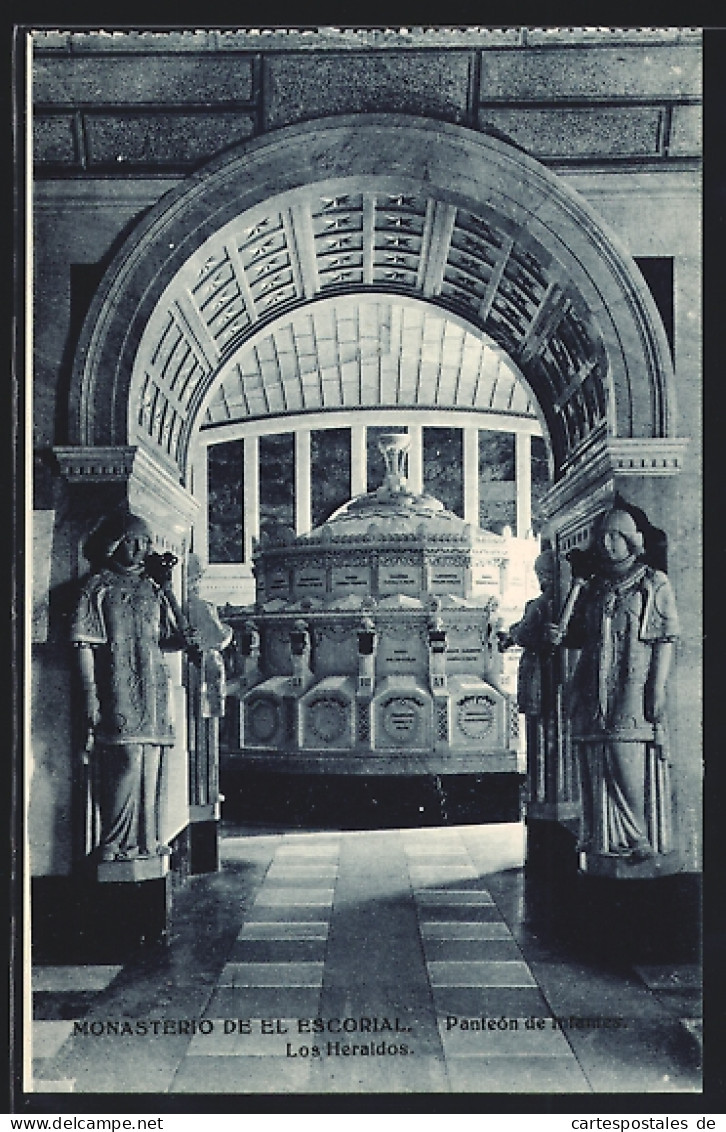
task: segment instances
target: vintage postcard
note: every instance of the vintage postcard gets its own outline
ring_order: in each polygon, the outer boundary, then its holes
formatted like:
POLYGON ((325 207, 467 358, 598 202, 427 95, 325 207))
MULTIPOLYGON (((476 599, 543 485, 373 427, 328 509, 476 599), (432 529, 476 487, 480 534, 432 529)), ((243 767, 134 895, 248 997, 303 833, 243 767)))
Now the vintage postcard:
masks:
POLYGON ((702 131, 704 29, 696 27, 17 27, 18 181, 25 223, 18 256, 27 296, 22 374, 26 503, 21 942, 16 1112, 228 1111, 255 1098, 318 1097, 323 1107, 353 1096, 460 1098, 508 1112, 534 1095, 550 1106, 650 1095, 656 1113, 703 1098, 701 941, 702 131))

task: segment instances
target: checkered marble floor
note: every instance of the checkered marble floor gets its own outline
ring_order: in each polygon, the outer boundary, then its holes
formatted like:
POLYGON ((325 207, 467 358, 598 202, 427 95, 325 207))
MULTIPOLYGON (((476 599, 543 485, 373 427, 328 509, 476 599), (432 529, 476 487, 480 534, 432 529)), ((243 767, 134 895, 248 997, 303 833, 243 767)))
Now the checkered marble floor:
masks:
POLYGON ((122 966, 39 967, 33 971, 32 1089, 45 1092, 194 1094, 384 1092, 565 1093, 699 1091, 697 1043, 685 1022, 698 1017, 698 973, 651 968, 616 973, 572 959, 534 932, 526 917, 521 826, 502 825, 354 832, 270 832, 226 830, 219 873, 191 879, 176 896, 170 946, 135 954, 122 966))

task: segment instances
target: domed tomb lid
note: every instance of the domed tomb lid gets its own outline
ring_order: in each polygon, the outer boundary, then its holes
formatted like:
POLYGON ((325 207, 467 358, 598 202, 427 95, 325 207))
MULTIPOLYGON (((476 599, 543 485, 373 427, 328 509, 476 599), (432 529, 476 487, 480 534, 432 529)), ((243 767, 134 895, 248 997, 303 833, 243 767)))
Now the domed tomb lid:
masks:
POLYGON ((499 542, 498 535, 487 534, 444 507, 443 502, 430 495, 413 493, 408 486, 406 471, 410 437, 407 433, 391 432, 381 436, 378 443, 386 464, 384 481, 376 490, 357 496, 340 507, 322 524, 312 530, 309 535, 300 537, 297 542, 362 541, 374 541, 461 542, 467 544, 492 539, 499 542))

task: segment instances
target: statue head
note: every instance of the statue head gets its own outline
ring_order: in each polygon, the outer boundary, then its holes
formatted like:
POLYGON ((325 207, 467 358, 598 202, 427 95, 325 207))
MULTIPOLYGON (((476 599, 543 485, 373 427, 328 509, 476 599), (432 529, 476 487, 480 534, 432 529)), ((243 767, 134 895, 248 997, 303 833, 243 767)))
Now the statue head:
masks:
POLYGON ((638 527, 635 518, 627 511, 616 506, 605 515, 600 526, 598 538, 598 549, 601 557, 608 567, 616 570, 625 569, 642 556, 644 549, 644 535, 638 527))
POLYGON ((97 532, 98 546, 101 557, 124 567, 141 567, 150 549, 153 537, 151 529, 144 519, 132 513, 125 512, 112 515, 106 519, 97 532))
POLYGON ((551 590, 554 585, 556 570, 556 560, 553 550, 547 549, 538 555, 534 563, 534 570, 543 593, 551 590))

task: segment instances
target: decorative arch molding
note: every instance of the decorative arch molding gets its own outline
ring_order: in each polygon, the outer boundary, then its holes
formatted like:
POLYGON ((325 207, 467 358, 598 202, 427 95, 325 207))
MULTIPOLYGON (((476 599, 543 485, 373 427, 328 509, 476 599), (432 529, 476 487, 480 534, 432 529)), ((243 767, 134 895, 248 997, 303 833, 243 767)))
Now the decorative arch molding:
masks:
POLYGON ((550 440, 556 482, 597 436, 652 439, 676 435, 672 363, 662 322, 636 265, 583 199, 527 154, 495 137, 436 121, 387 114, 323 119, 282 129, 229 150, 160 200, 142 220, 109 267, 86 320, 75 359, 69 407, 69 440, 84 447, 135 444, 148 448, 171 473, 185 483, 190 442, 218 375, 263 326, 322 297, 366 292, 414 296, 458 316, 506 351, 536 400, 550 440), (280 261, 258 274, 255 264, 277 256, 280 261), (232 317, 223 323, 225 301, 232 317))

